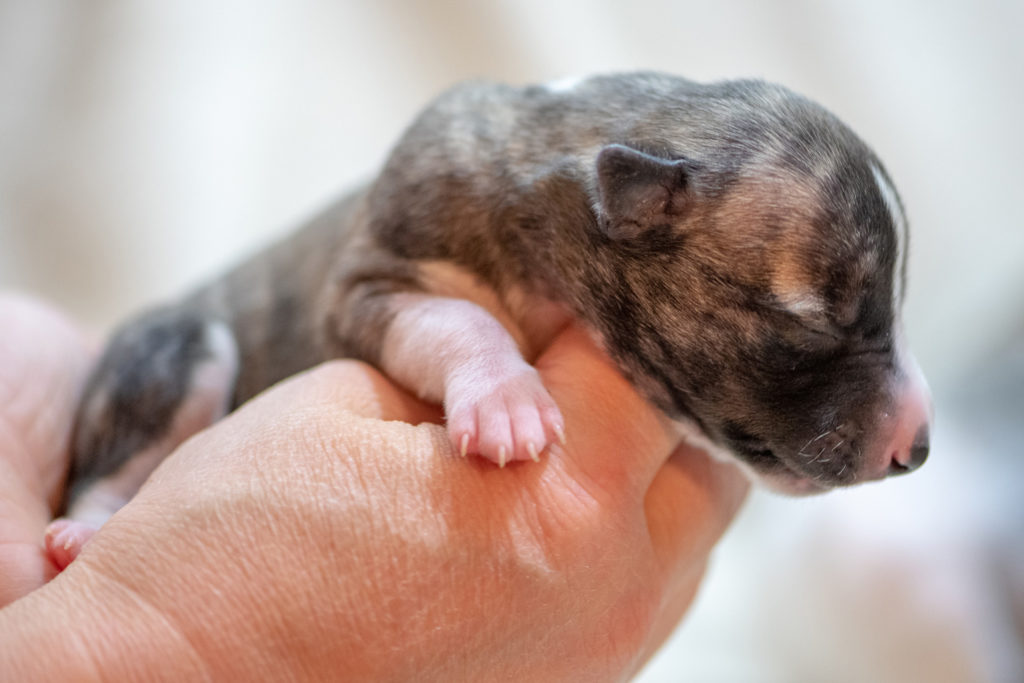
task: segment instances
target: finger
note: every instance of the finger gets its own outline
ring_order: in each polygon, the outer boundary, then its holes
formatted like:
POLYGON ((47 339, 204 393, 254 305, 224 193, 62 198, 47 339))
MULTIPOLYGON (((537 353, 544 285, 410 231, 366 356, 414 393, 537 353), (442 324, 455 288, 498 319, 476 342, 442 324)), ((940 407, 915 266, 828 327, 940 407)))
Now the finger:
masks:
POLYGON ((666 460, 678 438, 668 421, 640 396, 615 367, 604 353, 578 328, 570 327, 558 336, 535 364, 564 418, 566 443, 563 450, 573 475, 583 483, 605 492, 611 500, 638 501, 656 473, 666 460))
POLYGON ((670 581, 696 564, 701 564, 724 533, 744 501, 749 489, 748 479, 733 465, 716 461, 702 451, 686 444, 681 444, 653 479, 644 500, 644 508, 650 540, 664 579, 670 581))
POLYGON ((3 452, 8 459, 18 452, 25 454, 27 461, 10 463, 21 473, 32 474, 39 489, 34 494, 44 496, 54 505, 59 497, 69 450, 69 442, 75 409, 81 389, 93 361, 93 351, 84 334, 66 317, 45 303, 15 293, 2 293, 0 297, 0 385, 0 416, 6 438, 18 440, 21 448, 6 447, 3 452))
POLYGON ((673 631, 694 600, 711 552, 737 513, 749 490, 749 481, 735 466, 715 461, 698 449, 682 443, 655 476, 644 500, 644 508, 650 541, 663 587, 663 599, 648 636, 645 652, 637 661, 644 662, 652 656, 673 631))
POLYGON ((674 578, 672 582, 663 589, 661 604, 650 628, 642 651, 637 659, 637 670, 641 669, 675 631, 683 617, 689 610, 696 596, 706 569, 706 562, 698 562, 674 578))

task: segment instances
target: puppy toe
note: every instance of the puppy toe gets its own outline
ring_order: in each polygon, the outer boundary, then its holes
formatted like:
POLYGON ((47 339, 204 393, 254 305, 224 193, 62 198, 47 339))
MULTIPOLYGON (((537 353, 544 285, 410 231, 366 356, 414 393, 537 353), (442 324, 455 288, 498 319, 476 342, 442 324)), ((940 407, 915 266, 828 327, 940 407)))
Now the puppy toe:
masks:
POLYGON ((488 400, 478 410, 480 429, 478 436, 478 450, 480 455, 503 467, 513 459, 514 445, 511 420, 507 410, 500 400, 488 400))
POLYGON ((96 529, 84 523, 64 518, 55 519, 47 528, 44 537, 44 545, 46 553, 58 571, 62 571, 76 559, 84 546, 92 537, 95 533, 96 529))

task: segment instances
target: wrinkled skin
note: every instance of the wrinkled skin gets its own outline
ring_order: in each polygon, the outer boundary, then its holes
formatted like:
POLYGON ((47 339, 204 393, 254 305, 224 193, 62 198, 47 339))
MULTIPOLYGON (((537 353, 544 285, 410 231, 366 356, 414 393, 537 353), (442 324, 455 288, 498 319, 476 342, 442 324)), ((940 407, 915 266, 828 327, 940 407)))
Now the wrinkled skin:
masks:
POLYGON ((43 306, 1 300, 0 322, 10 331, 0 352, 5 391, 19 400, 4 402, 2 465, 25 484, 22 497, 5 498, 0 524, 10 542, 0 547, 5 566, 27 570, 0 575, 4 598, 24 597, 0 611, 0 669, 20 680, 203 680, 476 680, 513 677, 522 680, 618 680, 633 675, 668 634, 692 599, 710 551, 744 497, 748 484, 733 468, 676 445, 673 432, 579 331, 567 330, 536 363, 565 415, 572 438, 563 454, 499 470, 474 459, 451 458, 437 410, 410 397, 365 364, 333 362, 278 385, 180 447, 57 579, 29 593, 48 577, 39 557, 21 552, 37 541, 52 507, 66 460, 73 398, 91 356, 73 327, 43 306))

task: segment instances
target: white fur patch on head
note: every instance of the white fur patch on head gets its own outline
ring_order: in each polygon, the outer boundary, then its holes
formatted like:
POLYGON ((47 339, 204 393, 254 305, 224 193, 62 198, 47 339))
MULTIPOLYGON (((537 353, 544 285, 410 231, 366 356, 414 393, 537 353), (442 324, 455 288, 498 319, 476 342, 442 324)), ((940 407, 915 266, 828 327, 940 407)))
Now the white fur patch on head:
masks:
POLYGON ((895 190, 878 165, 873 163, 871 167, 872 173, 892 220, 896 235, 896 276, 894 284, 894 297, 897 305, 903 300, 903 271, 905 267, 906 247, 908 236, 908 226, 906 218, 895 190))
POLYGON ((545 89, 552 93, 562 93, 569 92, 575 89, 586 80, 586 77, 578 76, 574 76, 555 80, 544 85, 545 89))

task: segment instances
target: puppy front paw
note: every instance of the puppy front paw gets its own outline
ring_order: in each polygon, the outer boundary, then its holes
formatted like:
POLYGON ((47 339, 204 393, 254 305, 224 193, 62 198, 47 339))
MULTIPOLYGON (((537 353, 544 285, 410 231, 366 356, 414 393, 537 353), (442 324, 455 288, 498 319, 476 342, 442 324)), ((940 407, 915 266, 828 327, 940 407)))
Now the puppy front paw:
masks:
POLYGON ((527 363, 520 361, 498 371, 492 367, 463 372, 448 384, 445 399, 448 432, 454 451, 462 455, 473 453, 481 455, 502 467, 508 462, 516 460, 539 460, 539 454, 556 441, 564 443, 564 422, 560 411, 543 384, 537 371, 527 363))

